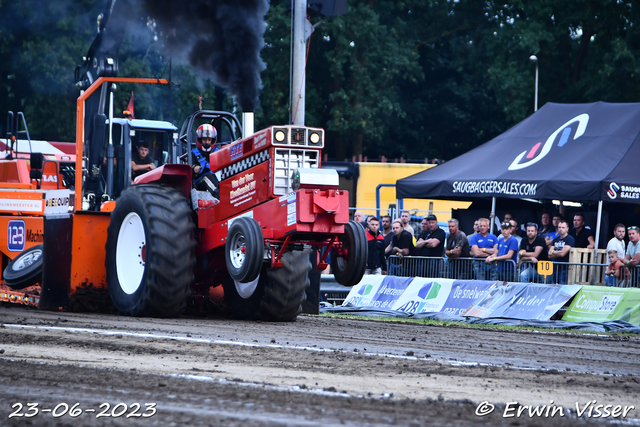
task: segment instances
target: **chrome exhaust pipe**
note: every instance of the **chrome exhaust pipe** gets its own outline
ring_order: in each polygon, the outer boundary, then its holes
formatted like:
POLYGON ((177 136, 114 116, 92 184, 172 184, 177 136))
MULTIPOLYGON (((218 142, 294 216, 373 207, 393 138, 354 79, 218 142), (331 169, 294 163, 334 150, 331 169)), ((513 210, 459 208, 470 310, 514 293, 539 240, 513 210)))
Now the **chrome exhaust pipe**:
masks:
POLYGON ((243 112, 242 115, 242 128, 243 126, 242 138, 245 138, 250 136, 254 134, 254 112, 243 112))

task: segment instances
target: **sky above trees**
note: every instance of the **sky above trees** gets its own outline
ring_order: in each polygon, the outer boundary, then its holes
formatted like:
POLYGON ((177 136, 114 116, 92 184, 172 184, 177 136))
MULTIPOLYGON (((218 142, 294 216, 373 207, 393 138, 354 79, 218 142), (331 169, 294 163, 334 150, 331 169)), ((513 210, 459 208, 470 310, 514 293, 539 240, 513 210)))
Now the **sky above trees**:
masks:
MULTIPOLYGON (((640 61, 635 61, 640 45, 640 8, 621 1, 537 0, 499 2, 471 0, 453 1, 411 0, 407 1, 349 0, 347 13, 337 17, 310 16, 313 25, 322 20, 310 38, 306 71, 306 125, 326 128, 326 155, 339 161, 361 153, 371 158, 452 158, 482 144, 533 113, 535 64, 528 60, 532 54, 539 58, 539 107, 545 103, 636 102, 640 99, 640 61)), ((74 85, 73 70, 81 62, 95 36, 97 14, 105 7, 106 0, 29 0, 10 2, 0 0, 0 111, 24 111, 33 138, 66 141, 75 140, 75 101, 79 93, 74 85)), ((142 14, 131 19, 120 50, 119 77, 169 77, 169 58, 173 58, 170 77, 176 85, 170 88, 122 86, 116 93, 115 112, 126 108, 131 89, 135 92, 136 117, 169 120, 178 126, 197 107, 201 95, 203 108, 240 112, 240 107, 228 93, 215 86, 212 75, 182 62, 168 46, 165 35, 176 32, 142 14)), ((263 88, 256 114, 256 128, 289 122, 290 13, 284 0, 273 0, 265 17, 265 46, 260 55, 266 67, 260 74, 263 88)), ((198 32, 206 27, 199 18, 198 32)))

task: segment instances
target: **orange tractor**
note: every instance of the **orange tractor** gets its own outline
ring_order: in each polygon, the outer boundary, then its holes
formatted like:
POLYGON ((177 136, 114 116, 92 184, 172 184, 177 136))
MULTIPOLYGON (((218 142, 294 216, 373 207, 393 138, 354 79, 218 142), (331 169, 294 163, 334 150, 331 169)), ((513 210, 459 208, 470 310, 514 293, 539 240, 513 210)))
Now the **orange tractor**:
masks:
POLYGON ((280 321, 294 320, 299 312, 312 268, 325 269, 328 255, 336 280, 349 287, 360 282, 366 265, 367 246, 364 228, 348 219, 348 193, 339 189, 336 171, 319 169, 325 133, 322 129, 294 125, 274 126, 252 133, 253 124, 246 121, 242 138, 235 135, 244 128, 233 114, 213 111, 198 111, 186 120, 179 133, 167 123, 117 123, 118 119, 97 115, 85 124, 85 100, 99 89, 109 91, 114 82, 168 84, 165 80, 100 77, 78 98, 75 154, 65 159, 40 153, 18 154, 0 162, 0 213, 0 230, 6 230, 7 239, 0 239, 4 270, 0 288, 0 300, 53 308, 64 307, 95 294, 108 293, 115 308, 123 315, 165 317, 179 316, 189 297, 208 295, 210 288, 224 289, 224 301, 234 317, 280 321), (219 200, 212 200, 194 188, 191 150, 195 147, 195 129, 201 123, 212 124, 225 142, 209 156, 210 169, 219 177, 219 200), (144 134, 145 126, 152 128, 158 166, 130 182, 132 139, 144 134), (55 180, 42 179, 54 173, 55 180))

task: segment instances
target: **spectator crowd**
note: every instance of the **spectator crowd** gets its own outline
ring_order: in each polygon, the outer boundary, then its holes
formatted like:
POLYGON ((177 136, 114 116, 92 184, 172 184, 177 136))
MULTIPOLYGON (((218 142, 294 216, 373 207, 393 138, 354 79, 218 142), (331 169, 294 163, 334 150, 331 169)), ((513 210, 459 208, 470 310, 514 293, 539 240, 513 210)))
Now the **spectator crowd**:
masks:
MULTIPOLYGON (((403 211, 398 219, 393 220, 388 214, 379 218, 372 216, 367 217, 360 211, 356 211, 353 219, 365 228, 369 249, 366 274, 410 275, 397 270, 406 268, 405 257, 420 257, 412 260, 419 262, 421 275, 425 277, 447 277, 455 279, 496 280, 526 282, 567 284, 571 248, 584 248, 591 249, 595 247, 594 233, 585 223, 584 215, 580 212, 573 215, 571 224, 559 213, 542 212, 539 223, 530 222, 520 228, 513 214, 508 211, 499 225, 500 233, 496 236, 490 232, 490 218, 479 218, 474 223, 472 233, 467 234, 461 230, 457 219, 448 219, 448 234, 439 227, 437 217, 431 213, 422 220, 420 232, 410 225, 411 217, 409 211, 403 211), (539 261, 552 261, 554 274, 540 277, 537 269, 539 261)), ((640 229, 636 226, 627 227, 623 224, 616 224, 613 230, 613 237, 607 245, 608 264, 604 273, 604 281, 607 286, 617 286, 630 285, 636 276, 635 270, 640 260, 640 229), (628 244, 624 243, 628 233, 628 244)))

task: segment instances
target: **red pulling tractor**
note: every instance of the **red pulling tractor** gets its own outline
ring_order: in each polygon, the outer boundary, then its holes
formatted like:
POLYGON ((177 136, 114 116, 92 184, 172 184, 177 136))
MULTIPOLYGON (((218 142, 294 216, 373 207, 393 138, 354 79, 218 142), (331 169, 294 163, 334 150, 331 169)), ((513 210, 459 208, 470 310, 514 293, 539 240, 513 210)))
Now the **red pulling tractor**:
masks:
MULTIPOLYGON (((135 316, 173 317, 181 314, 190 295, 206 295, 211 287, 222 286, 229 311, 236 317, 277 321, 293 321, 299 312, 313 263, 319 269, 327 268, 326 258, 331 252, 331 264, 336 280, 347 287, 357 284, 364 274, 367 256, 366 236, 362 226, 348 220, 348 193, 339 189, 336 171, 319 169, 325 133, 322 129, 291 125, 270 127, 236 140, 235 132, 242 128, 236 117, 228 113, 200 110, 187 119, 180 132, 162 151, 163 164, 141 176, 129 186, 131 142, 124 131, 119 158, 113 155, 113 134, 104 139, 103 146, 87 143, 84 101, 95 91, 115 82, 166 83, 139 79, 99 78, 79 97, 75 171, 75 184, 68 187, 67 205, 59 188, 52 194, 32 181, 18 188, 11 182, 0 182, 0 197, 25 198, 42 202, 42 210, 26 212, 16 208, 0 219, 6 221, 22 219, 32 234, 37 229, 43 231, 42 278, 36 285, 25 288, 29 281, 14 280, 0 286, 0 299, 52 308, 68 305, 70 298, 79 299, 95 290, 107 289, 114 306, 120 313, 135 316), (228 143, 210 155, 209 164, 219 177, 219 202, 201 198, 192 185, 191 150, 195 145, 195 129, 202 123, 211 123, 228 143), (87 190, 92 171, 88 166, 91 153, 83 152, 83 148, 107 154, 103 162, 121 165, 107 168, 107 187, 100 203, 94 203, 99 196, 87 190), (119 181, 124 188, 115 193, 110 190, 119 181), (48 216, 46 206, 56 206, 48 216)), ((19 255, 0 245, 6 263, 5 275, 31 269, 33 244, 27 244, 26 251, 19 255)), ((105 133, 105 125, 92 131, 105 133)))

